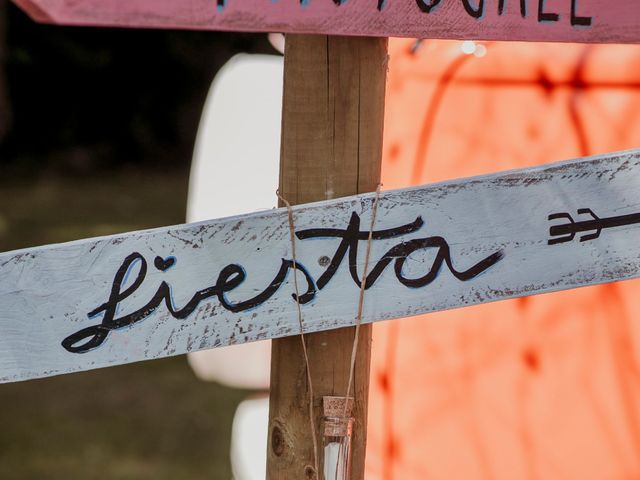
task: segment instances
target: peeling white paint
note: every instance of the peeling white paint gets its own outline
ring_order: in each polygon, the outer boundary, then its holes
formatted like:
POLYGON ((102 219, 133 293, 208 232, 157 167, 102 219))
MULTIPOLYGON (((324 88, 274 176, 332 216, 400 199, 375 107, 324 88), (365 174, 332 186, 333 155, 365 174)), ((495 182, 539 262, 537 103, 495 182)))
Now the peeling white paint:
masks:
MULTIPOLYGON (((174 310, 181 310, 198 293, 219 283, 219 274, 229 265, 241 265, 246 279, 222 295, 226 302, 243 302, 263 291, 272 282, 283 262, 291 258, 287 212, 281 209, 222 219, 10 252, 0 255, 0 381, 10 382, 157 358, 213 347, 297 334, 298 327, 291 274, 270 298, 253 308, 237 313, 225 309, 218 295, 203 298, 186 318, 174 318, 163 303, 125 328, 103 325, 104 337, 97 347, 82 353, 71 353, 60 344, 66 338, 91 326, 99 332, 104 313, 89 319, 87 314, 108 301, 118 269, 134 251, 146 262, 147 272, 140 281, 142 260, 136 260, 116 291, 122 297, 113 320, 123 319, 149 304, 159 290, 170 288, 174 310)), ((403 257, 395 255, 365 295, 364 322, 374 321, 636 277, 640 269, 640 243, 635 238, 640 229, 632 215, 640 212, 640 150, 380 194, 376 231, 414 224, 419 217, 424 223, 410 233, 373 241, 370 273, 385 253, 440 238, 448 243, 453 271, 463 272, 500 251, 502 255, 471 279, 459 279, 445 263, 429 284, 414 289, 402 284, 394 267, 403 257), (568 236, 574 228, 574 239, 550 245, 548 241, 568 236), (568 213, 575 223, 563 218, 548 220, 549 214, 568 213), (599 238, 583 238, 593 234, 602 227, 599 238), (595 215, 577 213, 580 209, 590 209, 595 215), (550 226, 574 225, 555 229, 550 237, 550 226)), ((346 256, 329 282, 302 308, 307 332, 353 325, 357 310, 359 286, 351 277, 346 256)), ((353 212, 361 217, 360 231, 368 228, 374 195, 370 194, 295 207, 296 232, 316 228, 346 229, 353 212)), ((321 257, 335 258, 340 238, 310 238, 297 241, 298 260, 316 283, 328 268, 321 257)), ((414 279, 428 273, 442 248, 417 248, 405 260, 399 276, 414 279)), ((366 241, 358 241, 358 273, 362 272, 366 241)), ((307 282, 300 273, 301 290, 306 290, 307 282)))

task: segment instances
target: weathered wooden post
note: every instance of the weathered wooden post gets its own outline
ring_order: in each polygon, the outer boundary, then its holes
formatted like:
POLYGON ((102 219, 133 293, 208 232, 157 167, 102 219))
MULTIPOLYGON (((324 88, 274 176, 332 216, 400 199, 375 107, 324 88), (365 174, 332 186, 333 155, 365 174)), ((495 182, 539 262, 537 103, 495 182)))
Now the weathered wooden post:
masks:
MULTIPOLYGON (((280 194, 293 204, 304 203, 373 191, 380 180, 385 85, 387 65, 387 40, 381 38, 289 35, 286 39, 280 182, 280 194)), ((273 341, 268 454, 268 479, 314 478, 314 456, 308 412, 308 390, 305 361, 299 337, 289 337, 273 341)), ((320 425, 322 396, 346 394, 355 327, 306 335, 314 393, 317 445, 323 445, 320 425)), ((360 329, 354 388, 355 415, 352 464, 352 479, 364 479, 364 467, 371 332, 370 324, 360 329)))

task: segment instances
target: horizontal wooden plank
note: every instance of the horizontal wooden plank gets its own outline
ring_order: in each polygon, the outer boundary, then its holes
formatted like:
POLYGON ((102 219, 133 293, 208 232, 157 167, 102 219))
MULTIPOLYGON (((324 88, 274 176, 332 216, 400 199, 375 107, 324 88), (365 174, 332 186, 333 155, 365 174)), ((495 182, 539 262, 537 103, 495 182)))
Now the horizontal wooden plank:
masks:
POLYGON ((79 25, 248 31, 427 38, 488 40, 510 40, 615 43, 637 43, 640 39, 640 10, 636 0, 357 0, 180 0, 13 0, 36 20, 58 24, 79 25))
MULTIPOLYGON (((8 382, 163 357, 206 348, 298 334, 299 329, 293 292, 291 248, 286 210, 277 209, 242 216, 10 252, 0 255, 0 381, 8 382)), ((368 322, 636 277, 640 269, 640 188, 640 150, 384 193, 380 197, 365 297, 364 322, 368 322)), ((295 207, 301 303, 307 332, 325 330, 354 324, 373 199, 371 194, 295 207)))

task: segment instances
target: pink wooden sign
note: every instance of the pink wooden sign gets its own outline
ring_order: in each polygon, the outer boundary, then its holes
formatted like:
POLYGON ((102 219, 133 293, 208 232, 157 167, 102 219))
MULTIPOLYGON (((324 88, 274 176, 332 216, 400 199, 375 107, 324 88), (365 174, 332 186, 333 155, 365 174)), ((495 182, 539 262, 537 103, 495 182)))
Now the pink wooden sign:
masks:
POLYGON ((56 24, 242 31, 271 31, 276 32, 461 39, 549 41, 603 43, 640 43, 640 0, 162 0, 13 0, 36 20, 56 24))

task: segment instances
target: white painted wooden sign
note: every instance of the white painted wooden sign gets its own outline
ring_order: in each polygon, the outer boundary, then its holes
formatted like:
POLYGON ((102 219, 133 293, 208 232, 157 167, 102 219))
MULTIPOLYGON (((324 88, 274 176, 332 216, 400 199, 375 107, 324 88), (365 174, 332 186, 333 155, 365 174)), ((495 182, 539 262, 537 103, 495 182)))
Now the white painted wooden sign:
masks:
POLYGON ((239 31, 255 31, 317 34, 497 40, 512 40, 617 43, 638 43, 640 39, 640 10, 637 0, 78 0, 77 0, 13 0, 36 20, 55 24, 117 26, 157 28, 178 28, 239 31))
MULTIPOLYGON (((0 381, 9 382, 173 355, 195 350, 299 333, 292 277, 292 259, 286 210, 281 209, 210 221, 11 252, 0 255, 0 381)), ((636 277, 640 270, 640 150, 380 194, 373 237, 363 321, 368 322, 636 277)), ((355 323, 360 282, 373 199, 371 194, 295 207, 300 296, 306 331, 316 331, 351 325, 355 323)))

